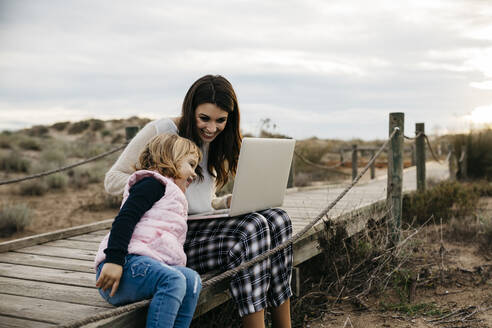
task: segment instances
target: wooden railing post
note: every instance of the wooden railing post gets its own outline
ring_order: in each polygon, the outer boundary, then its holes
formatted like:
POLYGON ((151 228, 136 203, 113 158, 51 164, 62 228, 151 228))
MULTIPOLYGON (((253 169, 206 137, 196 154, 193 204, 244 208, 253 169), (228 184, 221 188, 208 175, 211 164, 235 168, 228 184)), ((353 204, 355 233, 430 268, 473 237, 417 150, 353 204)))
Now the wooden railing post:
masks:
POLYGON ((358 162, 357 164, 358 158, 358 154, 357 145, 355 144, 353 145, 352 146, 352 180, 355 180, 356 176, 357 178, 358 170, 358 162))
POLYGON ((411 147, 411 166, 416 166, 416 153, 415 144, 412 144, 411 147))
POLYGON ((448 144, 448 159, 449 173, 449 177, 452 181, 456 180, 457 166, 457 160, 455 155, 454 148, 452 144, 448 144))
MULTIPOLYGON (((375 179, 375 161, 371 164, 370 169, 370 171, 371 179, 375 179)), ((371 158, 373 158, 375 154, 375 150, 370 150, 371 158)))
POLYGON ((127 142, 129 142, 137 133, 139 129, 139 127, 137 126, 129 126, 125 128, 126 138, 127 142))
POLYGON ((392 227, 392 231, 393 243, 396 244, 400 241, 400 232, 402 212, 402 199, 403 157, 404 113, 390 113, 389 124, 389 136, 393 133, 394 129, 398 128, 397 132, 391 140, 389 145, 388 156, 388 171, 387 202, 390 209, 390 219, 392 227))
POLYGON ((467 159, 468 155, 467 153, 467 149, 466 145, 463 145, 462 148, 462 153, 460 159, 460 166, 461 178, 466 180, 468 178, 467 171, 467 159))
POLYGON ((420 193, 421 192, 425 191, 426 187, 426 164, 425 141, 425 127, 424 123, 416 123, 416 128, 415 132, 417 136, 420 132, 422 134, 416 138, 415 142, 416 154, 416 159, 417 189, 420 193))

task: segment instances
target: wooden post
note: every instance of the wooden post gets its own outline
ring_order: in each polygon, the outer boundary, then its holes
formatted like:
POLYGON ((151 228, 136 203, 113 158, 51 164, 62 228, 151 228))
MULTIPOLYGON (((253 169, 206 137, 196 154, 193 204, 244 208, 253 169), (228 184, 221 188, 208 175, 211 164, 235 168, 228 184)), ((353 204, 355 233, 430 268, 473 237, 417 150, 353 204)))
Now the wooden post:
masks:
POLYGON ((468 155, 467 153, 467 149, 466 145, 463 145, 462 148, 462 154, 460 160, 460 164, 461 178, 466 180, 468 178, 467 171, 467 159, 468 155))
POLYGON ((416 166, 417 182, 417 191, 421 192, 425 191, 426 187, 426 164, 425 141, 425 127, 424 123, 416 123, 415 130, 416 135, 422 133, 420 137, 416 138, 415 142, 416 154, 416 162, 417 168, 416 166))
POLYGON ((352 146, 352 180, 354 180, 357 176, 358 172, 358 162, 357 164, 358 158, 358 154, 357 145, 355 144, 353 145, 352 146))
POLYGON ((127 141, 129 142, 137 133, 139 129, 139 127, 137 126, 129 126, 125 128, 126 138, 127 141))
POLYGON ((411 146, 411 166, 416 166, 416 151, 415 146, 413 143, 411 146))
MULTIPOLYGON (((370 171, 371 179, 375 179, 375 161, 371 164, 370 169, 370 171)), ((371 158, 371 159, 373 158, 375 154, 375 150, 370 150, 371 158)))
POLYGON ((342 163, 343 165, 344 161, 344 148, 340 148, 340 163, 342 163))
POLYGON ((387 198, 388 207, 390 208, 390 221, 392 226, 393 242, 396 245, 400 239, 400 233, 402 210, 402 194, 403 160, 404 113, 390 113, 389 124, 389 136, 393 133, 394 129, 398 128, 397 132, 391 140, 388 152, 388 175, 387 198))
POLYGON ((452 144, 448 144, 448 159, 449 173, 449 177, 452 181, 456 180, 457 166, 457 160, 454 152, 454 148, 452 144))

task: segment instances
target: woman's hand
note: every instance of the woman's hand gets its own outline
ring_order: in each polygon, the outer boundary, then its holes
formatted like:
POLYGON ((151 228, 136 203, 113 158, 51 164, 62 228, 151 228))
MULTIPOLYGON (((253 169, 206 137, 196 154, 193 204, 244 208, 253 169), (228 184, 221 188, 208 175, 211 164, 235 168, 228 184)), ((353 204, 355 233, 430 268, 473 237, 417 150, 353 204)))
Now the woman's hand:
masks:
POLYGON ((105 263, 102 269, 99 277, 96 283, 96 287, 100 288, 104 291, 111 287, 110 297, 113 297, 118 289, 123 270, 123 266, 113 263, 105 263))

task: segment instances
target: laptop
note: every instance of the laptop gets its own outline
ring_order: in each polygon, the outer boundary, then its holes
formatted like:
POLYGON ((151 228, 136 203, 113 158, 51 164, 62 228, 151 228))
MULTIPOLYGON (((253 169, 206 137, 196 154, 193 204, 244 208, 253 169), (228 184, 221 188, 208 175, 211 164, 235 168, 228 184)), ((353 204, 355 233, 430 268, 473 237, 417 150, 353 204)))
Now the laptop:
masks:
POLYGON ((243 138, 238 163, 232 194, 231 205, 229 209, 217 210, 209 212, 193 214, 188 216, 188 220, 204 219, 226 217, 231 217, 266 209, 282 205, 287 185, 295 144, 295 139, 259 138, 243 138))

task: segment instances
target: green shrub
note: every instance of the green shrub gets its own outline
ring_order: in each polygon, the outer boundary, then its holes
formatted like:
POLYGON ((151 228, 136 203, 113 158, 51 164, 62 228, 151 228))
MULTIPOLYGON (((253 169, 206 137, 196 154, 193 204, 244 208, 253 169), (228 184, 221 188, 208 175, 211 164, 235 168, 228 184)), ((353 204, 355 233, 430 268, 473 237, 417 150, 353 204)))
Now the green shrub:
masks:
POLYGON ((78 141, 70 144, 68 148, 68 157, 76 157, 86 159, 91 157, 96 156, 106 151, 105 145, 92 143, 90 142, 78 141))
POLYGON ((107 129, 103 129, 105 130, 101 131, 101 135, 104 137, 109 136, 112 134, 112 131, 107 129))
POLYGON ((65 128, 71 123, 67 121, 63 122, 60 122, 56 123, 51 126, 52 128, 58 131, 62 131, 66 129, 65 128))
POLYGON ((112 144, 119 143, 123 143, 125 141, 125 137, 121 133, 117 133, 112 139, 111 142, 112 144))
POLYGON ((415 219, 416 224, 423 224, 433 215, 438 219, 442 218, 445 221, 457 216, 458 217, 470 214, 477 206, 480 195, 476 188, 472 185, 464 184, 454 181, 446 181, 428 189, 424 192, 416 192, 404 195, 403 199, 402 220, 408 223, 412 223, 415 219))
POLYGON ((66 164, 66 156, 62 149, 50 147, 51 148, 46 149, 41 152, 40 159, 43 164, 52 166, 51 169, 57 168, 66 164))
MULTIPOLYGON (((467 160, 466 164, 467 170, 467 176, 475 179, 479 178, 480 179, 484 178, 492 181, 492 130, 490 129, 475 132, 471 132, 467 135, 455 135, 453 141, 455 151, 459 159, 461 152, 466 146, 467 160)), ((459 164, 458 178, 463 178, 463 166, 459 164)))
POLYGON ((68 133, 71 134, 78 134, 88 129, 90 125, 90 121, 88 120, 83 120, 85 121, 81 121, 73 123, 72 123, 68 130, 68 133))
POLYGON ((42 125, 37 125, 32 127, 26 131, 29 136, 38 137, 46 137, 49 132, 49 129, 46 127, 42 125))
POLYGON ((70 179, 69 182, 72 187, 79 189, 86 188, 89 183, 89 174, 87 170, 79 167, 77 167, 69 171, 69 175, 70 179))
POLYGON ((32 220, 32 210, 26 204, 20 203, 19 204, 9 205, 3 205, 0 211, 0 237, 7 237, 18 231, 23 231, 26 226, 29 225, 32 220))
POLYGON ((36 139, 28 137, 23 137, 18 143, 19 147, 25 150, 32 150, 37 151, 41 150, 41 145, 36 139))
POLYGON ((9 172, 28 172, 30 167, 30 162, 22 157, 22 155, 15 151, 11 151, 8 155, 0 157, 0 170, 6 171, 9 172))
POLYGON ((68 178, 66 174, 64 173, 55 173, 57 174, 52 174, 44 177, 43 179, 45 180, 46 184, 49 189, 58 189, 62 190, 65 189, 68 184, 68 178))
POLYGON ((24 182, 22 182, 19 189, 19 193, 24 196, 41 196, 45 194, 48 188, 45 181, 42 179, 37 178, 35 179, 24 182))
POLYGON ((121 205, 122 200, 122 196, 120 195, 113 195, 105 193, 104 192, 103 200, 104 200, 103 204, 104 204, 106 208, 111 209, 119 209, 121 205))
POLYGON ((5 149, 11 149, 12 147, 12 143, 10 137, 6 136, 2 134, 1 136, 0 134, 0 148, 5 149))
POLYGON ((102 120, 96 119, 92 119, 91 122, 91 130, 94 131, 98 131, 104 129, 105 125, 105 122, 102 120))

